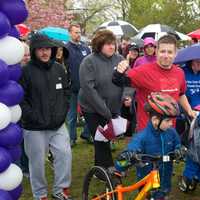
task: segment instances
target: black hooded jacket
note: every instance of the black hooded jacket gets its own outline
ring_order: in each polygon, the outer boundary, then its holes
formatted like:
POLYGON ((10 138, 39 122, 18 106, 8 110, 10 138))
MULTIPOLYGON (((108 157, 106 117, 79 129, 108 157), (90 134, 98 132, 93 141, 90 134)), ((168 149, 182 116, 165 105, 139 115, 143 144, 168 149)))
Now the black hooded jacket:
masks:
POLYGON ((55 62, 56 48, 56 44, 47 37, 40 34, 36 34, 31 40, 30 44, 31 58, 30 62, 25 66, 23 68, 23 72, 22 77, 20 82, 24 90, 24 99, 21 105, 22 111, 22 115, 21 124, 23 128, 30 130, 53 130, 57 129, 64 123, 69 105, 69 88, 68 83, 66 79, 66 75, 63 66, 55 62), (48 63, 44 63, 38 60, 35 55, 35 49, 42 47, 52 47, 52 55, 50 60, 48 63))

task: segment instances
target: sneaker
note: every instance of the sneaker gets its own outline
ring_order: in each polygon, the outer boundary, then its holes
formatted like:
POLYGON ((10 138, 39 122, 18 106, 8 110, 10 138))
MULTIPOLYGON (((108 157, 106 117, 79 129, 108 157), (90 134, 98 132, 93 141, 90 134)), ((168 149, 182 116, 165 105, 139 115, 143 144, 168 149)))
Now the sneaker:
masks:
POLYGON ((63 190, 64 191, 56 194, 53 194, 52 197, 54 200, 73 200, 71 196, 70 195, 69 189, 68 188, 64 188, 63 190))
POLYGON ((190 180, 187 178, 183 176, 182 178, 181 176, 179 183, 178 182, 179 189, 183 192, 193 191, 195 190, 197 185, 197 181, 194 179, 190 180))
POLYGON ((86 137, 81 134, 80 137, 81 139, 86 140, 89 144, 93 144, 93 140, 92 136, 86 137))

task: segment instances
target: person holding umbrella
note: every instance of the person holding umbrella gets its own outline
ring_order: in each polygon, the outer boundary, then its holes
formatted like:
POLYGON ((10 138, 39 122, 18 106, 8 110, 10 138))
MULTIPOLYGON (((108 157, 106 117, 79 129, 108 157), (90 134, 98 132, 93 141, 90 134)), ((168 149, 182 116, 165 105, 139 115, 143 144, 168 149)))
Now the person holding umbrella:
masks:
MULTIPOLYGON (((187 84, 187 90, 186 94, 188 98, 189 102, 194 109, 200 105, 200 59, 194 59, 196 60, 189 61, 184 68, 187 84)), ((200 180, 200 163, 195 160, 192 156, 188 155, 186 161, 185 167, 183 172, 183 176, 180 182, 179 181, 179 186, 180 190, 185 192, 191 190, 191 191, 195 189, 196 185, 200 180)), ((200 153, 199 151, 200 149, 198 149, 199 154, 200 153)))
POLYGON ((156 43, 154 39, 150 37, 146 37, 144 40, 144 56, 137 58, 135 62, 133 67, 136 67, 143 64, 154 62, 156 61, 155 50, 156 52, 156 43))
MULTIPOLYGON (((187 84, 187 88, 186 95, 191 106, 194 109, 198 108, 200 104, 200 57, 199 53, 200 49, 200 44, 196 45, 193 45, 186 48, 182 50, 180 50, 175 60, 175 63, 184 63, 183 68, 184 71, 187 84)), ((184 168, 183 175, 179 183, 179 188, 180 190, 185 192, 194 190, 198 181, 200 181, 200 164, 195 160, 193 156, 189 155, 188 154, 186 161, 185 167, 184 168)))

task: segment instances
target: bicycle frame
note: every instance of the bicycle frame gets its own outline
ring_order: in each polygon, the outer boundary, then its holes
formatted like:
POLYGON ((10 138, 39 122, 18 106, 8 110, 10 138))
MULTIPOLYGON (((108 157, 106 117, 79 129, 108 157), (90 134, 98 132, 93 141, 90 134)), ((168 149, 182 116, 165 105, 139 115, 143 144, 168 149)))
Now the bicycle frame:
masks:
POLYGON ((148 194, 148 192, 152 189, 156 189, 160 187, 160 182, 159 171, 157 170, 152 170, 150 173, 141 180, 134 184, 129 186, 118 185, 114 191, 111 191, 94 198, 91 200, 101 200, 102 198, 106 198, 104 199, 108 200, 110 199, 109 196, 113 195, 115 192, 117 196, 117 200, 124 200, 123 195, 125 193, 131 192, 142 187, 143 185, 143 187, 136 197, 135 200, 141 200, 145 199, 148 194))

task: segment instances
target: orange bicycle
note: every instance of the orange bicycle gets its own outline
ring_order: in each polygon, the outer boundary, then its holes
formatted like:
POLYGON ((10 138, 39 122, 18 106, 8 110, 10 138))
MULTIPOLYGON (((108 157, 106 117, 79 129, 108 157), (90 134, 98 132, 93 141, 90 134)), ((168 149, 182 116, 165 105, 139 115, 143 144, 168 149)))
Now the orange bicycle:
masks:
MULTIPOLYGON (((154 200, 151 196, 151 192, 159 189, 160 185, 160 180, 158 168, 158 162, 162 160, 164 162, 168 162, 174 160, 174 152, 167 155, 163 156, 156 156, 144 154, 138 154, 138 159, 136 163, 141 162, 145 165, 152 163, 153 167, 149 174, 141 180, 136 183, 132 184, 128 186, 123 186, 115 174, 113 174, 106 170, 102 167, 98 166, 93 166, 89 171, 85 177, 83 187, 82 200, 125 200, 124 194, 134 191, 139 189, 139 192, 135 198, 135 200, 143 200, 150 197, 151 200, 154 200)), ((119 162, 126 162, 125 160, 119 162)))

